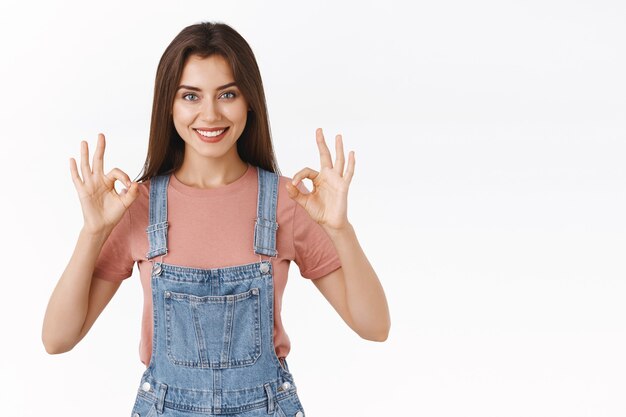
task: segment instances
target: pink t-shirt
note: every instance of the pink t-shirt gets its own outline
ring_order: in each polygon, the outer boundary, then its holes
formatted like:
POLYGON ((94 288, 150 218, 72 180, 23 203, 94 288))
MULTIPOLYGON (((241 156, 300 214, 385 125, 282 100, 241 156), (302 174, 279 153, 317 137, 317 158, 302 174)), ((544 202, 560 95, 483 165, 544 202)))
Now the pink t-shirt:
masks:
MULTIPOLYGON (((258 262, 260 257, 253 250, 254 226, 257 214, 257 203, 258 175, 256 167, 249 164, 244 175, 228 185, 210 189, 200 189, 183 184, 172 174, 168 186, 167 210, 169 226, 168 231, 168 252, 163 259, 164 263, 207 269, 258 262)), ((287 282, 288 270, 291 261, 295 261, 303 278, 314 279, 327 275, 341 266, 335 247, 325 230, 298 204, 288 196, 285 185, 291 178, 280 176, 278 190, 277 213, 278 228, 276 238, 277 257, 272 259, 274 275, 274 344, 277 357, 286 357, 290 349, 290 340, 283 327, 280 314, 283 294, 287 282)), ((131 276, 135 262, 138 266, 143 290, 143 314, 139 349, 140 361, 148 366, 152 350, 153 326, 151 279, 152 263, 145 258, 149 245, 146 231, 149 221, 149 180, 139 185, 139 194, 107 239, 96 263, 93 277, 118 282, 131 276)), ((304 192, 309 192, 301 181, 297 187, 304 192)), ((152 260, 161 260, 160 255, 152 260)), ((270 259, 263 254, 263 260, 270 259)))

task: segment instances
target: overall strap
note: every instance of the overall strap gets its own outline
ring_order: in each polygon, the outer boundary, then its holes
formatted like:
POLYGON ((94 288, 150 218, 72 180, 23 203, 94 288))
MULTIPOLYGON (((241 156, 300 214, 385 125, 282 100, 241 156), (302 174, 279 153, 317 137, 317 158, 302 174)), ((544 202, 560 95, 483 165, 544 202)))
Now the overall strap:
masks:
POLYGON ((257 217, 254 232, 254 250, 255 254, 263 254, 272 257, 277 256, 276 243, 276 231, 278 227, 276 220, 276 215, 279 179, 278 174, 257 167, 258 173, 258 194, 257 217))
POLYGON ((169 174, 152 177, 150 181, 149 210, 149 224, 146 230, 149 242, 149 250, 145 258, 150 259, 159 255, 163 255, 167 253, 167 231, 168 227, 167 216, 167 190, 169 179, 169 174))

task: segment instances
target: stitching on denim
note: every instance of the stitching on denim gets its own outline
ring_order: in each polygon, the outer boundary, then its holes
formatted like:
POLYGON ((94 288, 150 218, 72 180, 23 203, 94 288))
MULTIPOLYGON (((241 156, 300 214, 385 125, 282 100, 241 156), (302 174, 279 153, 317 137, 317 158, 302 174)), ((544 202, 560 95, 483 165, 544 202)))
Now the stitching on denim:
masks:
POLYGON ((169 225, 167 221, 164 221, 164 222, 152 224, 146 227, 146 232, 150 233, 151 232, 159 231, 165 229, 167 229, 169 225))
POLYGON ((176 272, 182 272, 188 274, 212 276, 221 270, 222 276, 240 273, 257 273, 262 262, 256 261, 247 264, 227 266, 218 268, 213 268, 205 269, 165 263, 161 263, 164 269, 176 272))
POLYGON ((261 354, 262 333, 260 327, 260 292, 258 288, 255 295, 252 289, 236 295, 229 295, 199 297, 192 294, 177 293, 169 291, 169 296, 164 298, 165 310, 166 342, 166 351, 168 359, 175 365, 195 368, 212 369, 224 369, 249 366, 257 362, 261 354), (173 312, 172 299, 192 300, 185 303, 181 308, 191 308, 190 304, 200 302, 214 304, 225 304, 224 308, 228 308, 229 297, 234 297, 241 294, 240 300, 244 300, 252 298, 253 305, 254 327, 254 334, 252 342, 253 346, 252 350, 246 353, 251 357, 243 359, 230 359, 226 362, 216 361, 209 361, 206 363, 196 360, 191 360, 175 357, 172 347, 172 334, 173 330, 172 319, 173 312), (195 297, 204 299, 198 301, 195 297), (204 301, 205 297, 209 301, 204 301))

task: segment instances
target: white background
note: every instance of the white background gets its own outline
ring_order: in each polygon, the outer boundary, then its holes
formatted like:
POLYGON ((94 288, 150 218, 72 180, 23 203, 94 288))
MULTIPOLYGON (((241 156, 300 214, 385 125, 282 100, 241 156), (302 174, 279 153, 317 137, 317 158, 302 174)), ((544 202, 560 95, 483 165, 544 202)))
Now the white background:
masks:
POLYGON ((1 161, 3 172, 1 255, 3 299, 0 303, 0 414, 7 416, 129 416, 143 367, 138 358, 141 294, 137 271, 120 289, 84 340, 67 354, 47 355, 40 338, 43 317, 50 294, 71 256, 83 218, 70 174, 68 158, 79 158, 79 142, 86 139, 94 150, 98 131, 107 135, 105 171, 118 166, 135 179, 145 158, 156 66, 167 44, 186 26, 203 21, 222 21, 236 28, 253 47, 262 73, 281 173, 290 177, 305 166, 320 169, 314 130, 322 126, 334 155, 334 135, 342 132, 346 149, 356 151, 356 168, 349 196, 349 216, 362 246, 385 288, 393 320, 389 338, 384 344, 362 340, 348 328, 312 284, 292 264, 282 317, 293 344, 288 360, 308 416, 626 416, 626 285, 625 156, 626 148, 626 7, 622 1, 458 1, 416 2, 328 1, 302 2, 186 1, 29 2, 4 0, 0 5, 1 161))

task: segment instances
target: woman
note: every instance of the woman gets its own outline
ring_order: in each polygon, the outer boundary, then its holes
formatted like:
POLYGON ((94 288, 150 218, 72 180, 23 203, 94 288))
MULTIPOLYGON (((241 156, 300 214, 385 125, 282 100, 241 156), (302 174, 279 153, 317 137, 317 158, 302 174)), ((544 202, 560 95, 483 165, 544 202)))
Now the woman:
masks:
POLYGON ((221 23, 202 23, 186 27, 165 50, 157 70, 148 153, 141 178, 135 181, 117 167, 105 175, 102 169, 106 138, 100 133, 91 168, 86 141, 81 142, 81 179, 74 158, 70 158, 70 171, 81 202, 84 221, 73 256, 53 292, 44 319, 42 338, 49 354, 69 351, 83 338, 137 262, 144 291, 144 309, 139 357, 147 367, 140 381, 132 416, 151 416, 166 410, 174 415, 213 414, 303 416, 304 411, 297 394, 295 381, 285 359, 291 346, 280 319, 281 302, 290 261, 296 261, 303 277, 310 278, 350 328, 367 340, 385 341, 390 325, 388 307, 381 284, 360 247, 354 231, 347 218, 347 195, 355 164, 354 153, 350 153, 346 170, 341 135, 336 136, 336 157, 334 164, 320 128, 316 132, 321 164, 319 172, 305 167, 291 179, 280 175, 274 155, 260 71, 250 46, 233 28, 221 23), (310 178, 315 188, 309 193, 300 181, 310 178), (118 194, 113 185, 117 179, 128 187, 118 194))

